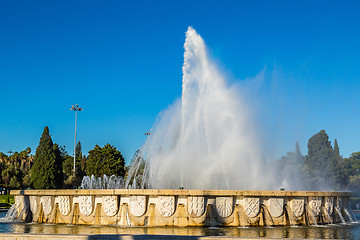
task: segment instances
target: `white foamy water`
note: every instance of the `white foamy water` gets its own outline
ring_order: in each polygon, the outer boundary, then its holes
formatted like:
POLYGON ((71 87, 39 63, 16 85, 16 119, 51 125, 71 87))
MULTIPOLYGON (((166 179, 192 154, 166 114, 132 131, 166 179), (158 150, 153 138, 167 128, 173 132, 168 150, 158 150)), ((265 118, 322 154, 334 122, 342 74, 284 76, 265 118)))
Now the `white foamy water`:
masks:
POLYGON ((228 85, 224 76, 213 61, 209 58, 205 43, 201 37, 193 28, 189 27, 186 33, 182 86, 182 97, 173 104, 165 111, 160 114, 157 122, 152 129, 152 133, 143 149, 144 157, 147 161, 147 167, 146 172, 148 185, 152 188, 176 188, 183 187, 187 189, 265 189, 265 181, 262 169, 263 165, 258 139, 247 107, 242 100, 242 96, 232 87, 228 85))

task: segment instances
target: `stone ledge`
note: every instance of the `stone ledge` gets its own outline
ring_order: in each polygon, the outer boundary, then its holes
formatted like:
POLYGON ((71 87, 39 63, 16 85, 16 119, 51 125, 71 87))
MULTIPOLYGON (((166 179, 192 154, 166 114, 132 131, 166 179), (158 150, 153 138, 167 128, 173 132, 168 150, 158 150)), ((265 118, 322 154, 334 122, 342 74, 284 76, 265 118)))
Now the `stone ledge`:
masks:
POLYGON ((16 208, 18 218, 27 222, 50 223, 59 223, 80 225, 111 225, 123 227, 137 227, 142 226, 155 227, 222 226, 274 226, 328 224, 333 223, 354 221, 349 208, 349 198, 351 194, 347 192, 273 191, 208 190, 180 190, 158 189, 118 189, 100 190, 19 190, 10 192, 15 196, 14 208, 16 208))
POLYGON ((211 196, 279 196, 290 196, 303 196, 301 197, 310 196, 350 196, 353 194, 350 192, 336 192, 314 191, 259 191, 251 190, 253 191, 241 190, 186 190, 164 189, 74 189, 52 189, 48 190, 11 190, 10 193, 12 195, 23 195, 42 196, 46 194, 47 196, 70 195, 76 196, 87 195, 120 195, 124 196, 135 195, 149 195, 156 196, 160 195, 171 196, 175 195, 180 196, 197 196, 195 195, 204 196, 202 195, 211 196))

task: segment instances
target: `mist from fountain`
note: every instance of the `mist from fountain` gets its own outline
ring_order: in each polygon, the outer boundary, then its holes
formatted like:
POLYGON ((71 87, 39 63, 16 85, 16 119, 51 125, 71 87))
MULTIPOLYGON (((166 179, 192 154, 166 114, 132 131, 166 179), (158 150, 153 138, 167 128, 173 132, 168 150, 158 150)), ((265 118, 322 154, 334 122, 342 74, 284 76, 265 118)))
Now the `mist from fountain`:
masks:
POLYGON ((177 188, 182 187, 188 189, 268 189, 262 168, 264 166, 257 136, 250 112, 236 88, 228 85, 225 78, 218 69, 216 65, 209 57, 204 41, 193 28, 189 27, 186 33, 182 84, 182 97, 176 101, 165 111, 160 114, 158 120, 153 127, 151 135, 142 150, 142 156, 146 161, 146 166, 143 177, 151 188, 177 188))

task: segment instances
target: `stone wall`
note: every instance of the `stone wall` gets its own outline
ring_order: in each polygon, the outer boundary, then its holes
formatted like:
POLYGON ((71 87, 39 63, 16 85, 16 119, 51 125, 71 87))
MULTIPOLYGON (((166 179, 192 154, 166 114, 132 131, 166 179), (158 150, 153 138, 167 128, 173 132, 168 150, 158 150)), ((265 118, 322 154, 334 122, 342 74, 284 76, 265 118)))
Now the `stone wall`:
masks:
POLYGON ((146 189, 140 190, 116 189, 114 190, 15 190, 10 193, 15 196, 15 205, 17 209, 19 219, 30 222, 100 225, 115 225, 124 227, 131 226, 177 226, 181 227, 190 226, 270 226, 323 224, 352 221, 351 211, 348 205, 350 193, 344 192, 318 192, 286 191, 243 191, 221 190, 166 190, 146 189))

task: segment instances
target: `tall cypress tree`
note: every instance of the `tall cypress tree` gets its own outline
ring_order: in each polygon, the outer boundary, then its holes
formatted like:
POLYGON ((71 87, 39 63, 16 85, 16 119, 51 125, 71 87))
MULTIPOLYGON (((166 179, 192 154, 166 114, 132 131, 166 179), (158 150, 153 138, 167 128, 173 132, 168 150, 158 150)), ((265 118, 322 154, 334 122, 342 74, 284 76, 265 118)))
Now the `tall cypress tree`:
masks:
POLYGON ((75 165, 76 169, 74 183, 77 186, 79 186, 81 183, 83 176, 85 176, 84 169, 83 171, 82 164, 82 151, 81 142, 79 141, 76 146, 75 151, 75 161, 76 159, 75 165))
POLYGON ((336 158, 340 159, 341 157, 340 156, 340 152, 338 144, 337 139, 335 139, 334 144, 334 153, 336 158))
POLYGON ((335 162, 334 151, 329 140, 329 138, 325 131, 326 130, 322 130, 310 138, 308 142, 308 154, 305 159, 305 167, 308 179, 314 187, 322 188, 327 186, 328 187, 335 187, 336 182, 334 174, 336 166, 335 162))
POLYGON ((340 154, 340 152, 337 139, 335 139, 334 144, 334 157, 333 161, 331 165, 333 169, 333 175, 334 173, 336 183, 338 183, 337 186, 338 188, 345 189, 347 184, 347 177, 344 170, 344 162, 342 157, 340 154))
POLYGON ((37 147, 32 168, 31 181, 31 185, 36 189, 46 189, 61 188, 63 184, 63 180, 62 161, 61 154, 57 144, 53 144, 51 137, 49 133, 49 129, 46 125, 40 139, 39 146, 37 147))

